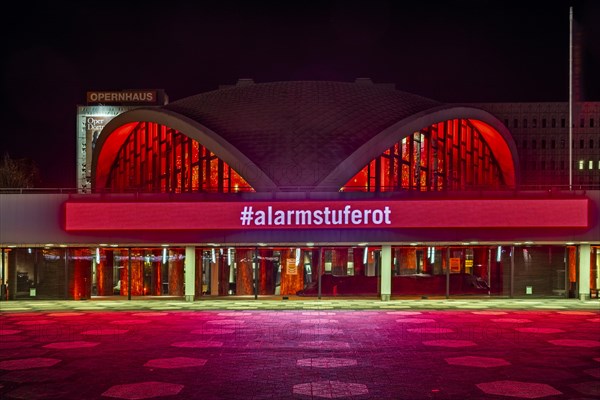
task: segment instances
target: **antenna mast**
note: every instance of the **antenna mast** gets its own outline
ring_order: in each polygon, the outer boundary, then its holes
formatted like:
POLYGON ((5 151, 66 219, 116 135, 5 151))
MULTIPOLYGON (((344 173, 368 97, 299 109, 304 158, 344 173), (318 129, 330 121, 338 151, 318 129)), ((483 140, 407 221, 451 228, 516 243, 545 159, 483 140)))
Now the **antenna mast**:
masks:
POLYGON ((573 140, 572 141, 573 129, 573 7, 570 7, 569 20, 570 33, 569 44, 569 115, 568 139, 569 147, 569 190, 572 190, 573 178, 573 158, 572 160, 573 152, 572 146, 573 140))

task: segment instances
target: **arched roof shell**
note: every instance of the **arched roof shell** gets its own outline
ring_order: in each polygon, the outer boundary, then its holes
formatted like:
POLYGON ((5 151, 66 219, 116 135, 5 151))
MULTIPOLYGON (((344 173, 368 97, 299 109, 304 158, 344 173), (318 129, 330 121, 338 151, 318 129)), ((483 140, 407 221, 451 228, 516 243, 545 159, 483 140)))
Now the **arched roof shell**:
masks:
MULTIPOLYGON (((296 189, 336 191, 369 161, 380 154, 395 141, 433 123, 454 118, 477 118, 493 127, 504 141, 504 158, 508 153, 514 180, 516 153, 513 141, 505 127, 489 113, 474 108, 449 106, 427 98, 377 85, 326 81, 294 81, 253 84, 226 88, 199 94, 176 101, 157 109, 138 109, 122 114, 111 121, 103 131, 98 143, 101 148, 110 133, 129 122, 144 121, 161 123, 197 140, 234 168, 258 191, 296 189)), ((94 154, 94 164, 99 162, 99 154, 94 154)), ((111 155, 104 155, 103 163, 109 159, 111 155)), ((95 178, 104 178, 101 171, 95 178)))

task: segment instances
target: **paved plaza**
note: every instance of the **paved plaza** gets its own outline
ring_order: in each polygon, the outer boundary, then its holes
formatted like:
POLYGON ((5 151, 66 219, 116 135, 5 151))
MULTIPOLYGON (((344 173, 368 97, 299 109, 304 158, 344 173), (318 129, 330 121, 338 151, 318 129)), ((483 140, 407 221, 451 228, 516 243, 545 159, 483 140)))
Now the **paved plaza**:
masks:
POLYGON ((402 399, 600 399, 600 304, 599 300, 477 299, 397 300, 386 302, 375 300, 271 300, 235 299, 190 302, 163 300, 15 301, 0 303, 0 399, 402 399))

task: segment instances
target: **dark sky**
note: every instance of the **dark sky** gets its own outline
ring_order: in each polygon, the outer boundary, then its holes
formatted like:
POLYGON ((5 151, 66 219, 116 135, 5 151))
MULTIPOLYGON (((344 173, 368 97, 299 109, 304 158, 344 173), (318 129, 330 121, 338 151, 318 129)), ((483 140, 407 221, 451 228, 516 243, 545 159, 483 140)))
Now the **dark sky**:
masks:
POLYGON ((0 135, 0 153, 8 152, 12 158, 31 158, 42 170, 42 187, 75 187, 75 131, 76 105, 84 104, 86 91, 156 88, 165 90, 171 101, 217 88, 221 84, 233 84, 240 78, 252 78, 257 82, 288 80, 327 80, 352 81, 357 77, 370 77, 376 82, 396 83, 397 89, 448 102, 479 102, 568 101, 569 5, 574 7, 575 17, 582 32, 582 90, 587 100, 600 101, 600 1, 591 0, 517 1, 377 1, 280 0, 276 1, 116 1, 107 0, 90 2, 23 1, 13 4, 17 11, 4 13, 0 31, 3 41, 0 75, 3 131, 0 135))

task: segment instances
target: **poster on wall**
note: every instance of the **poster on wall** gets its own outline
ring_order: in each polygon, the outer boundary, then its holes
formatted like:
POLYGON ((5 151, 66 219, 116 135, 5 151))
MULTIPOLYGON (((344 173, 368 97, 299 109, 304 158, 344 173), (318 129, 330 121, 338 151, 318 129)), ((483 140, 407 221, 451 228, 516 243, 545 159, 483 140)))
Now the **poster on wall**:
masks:
POLYGON ((91 167, 92 161, 92 155, 99 135, 102 130, 107 123, 115 117, 113 116, 87 116, 85 121, 86 137, 85 144, 86 142, 86 166, 91 167))
POLYGON ((295 259, 290 258, 286 260, 286 271, 287 275, 296 275, 298 274, 298 270, 295 259))
POLYGON ((465 260, 465 268, 469 273, 469 270, 473 268, 473 261, 472 259, 469 259, 465 260))
POLYGON ((77 183, 79 192, 86 192, 91 189, 91 177, 93 152, 97 141, 103 128, 114 118, 118 115, 132 108, 133 107, 99 106, 79 106, 77 112, 77 146, 78 150, 77 159, 77 183))
POLYGON ((461 269, 461 259, 459 258, 450 258, 450 272, 453 273, 460 273, 461 269))
POLYGON ((84 193, 91 191, 92 160, 95 147, 102 130, 111 120, 122 113, 142 106, 149 107, 158 107, 168 103, 168 97, 163 90, 128 90, 124 91, 99 91, 87 93, 87 105, 77 107, 77 155, 76 159, 77 183, 78 191, 84 193))

